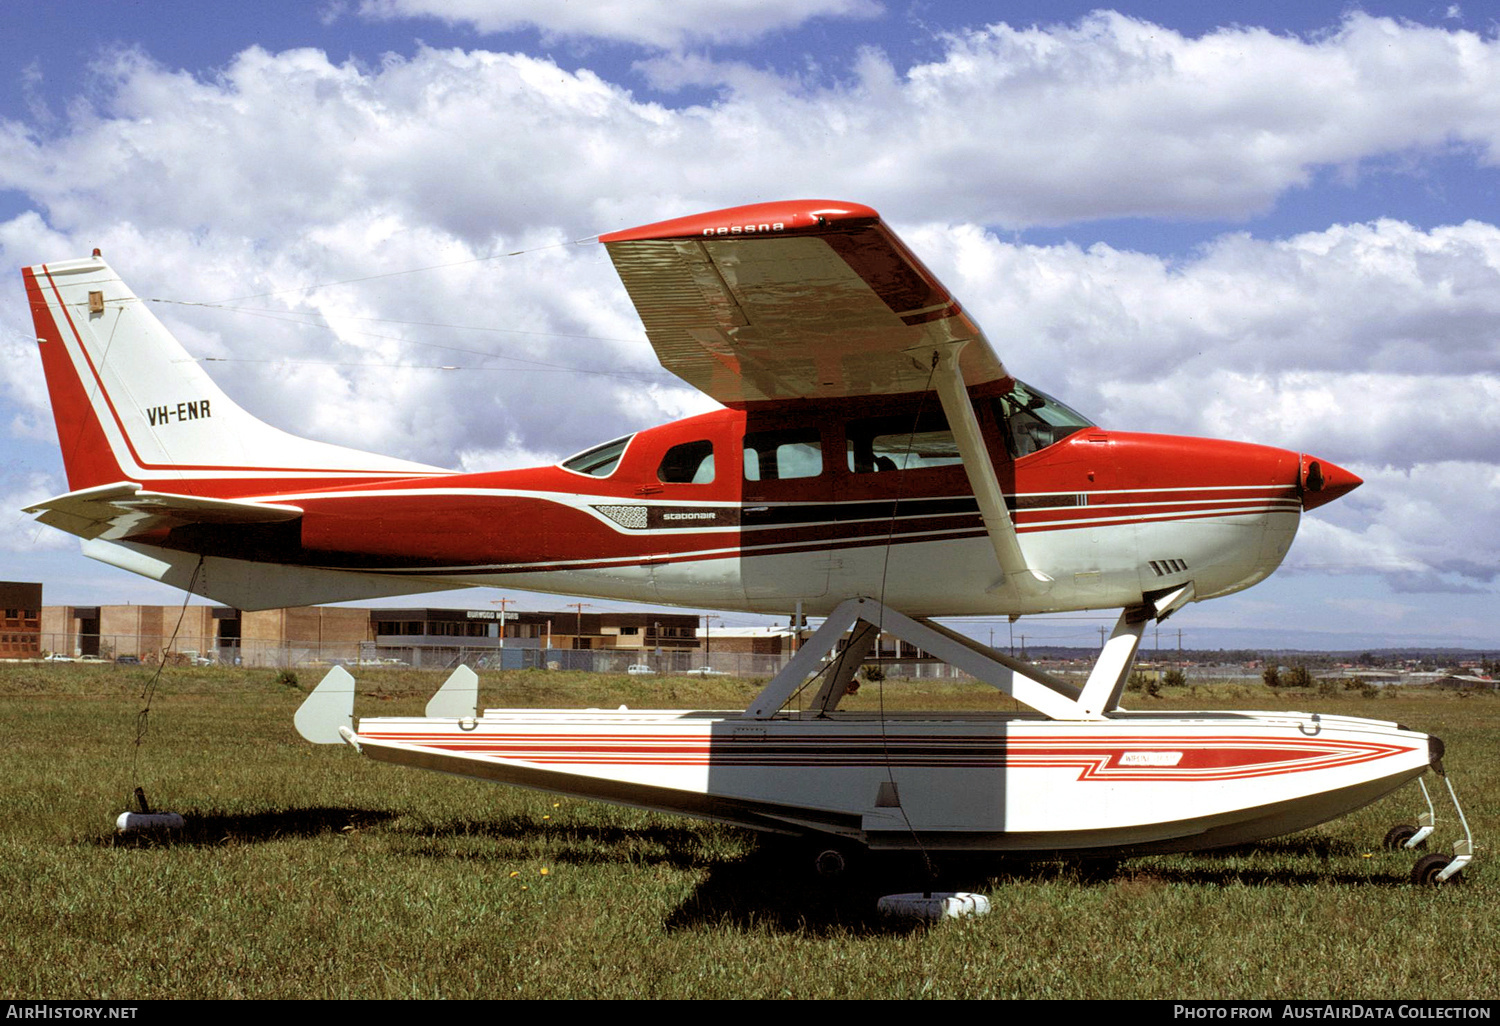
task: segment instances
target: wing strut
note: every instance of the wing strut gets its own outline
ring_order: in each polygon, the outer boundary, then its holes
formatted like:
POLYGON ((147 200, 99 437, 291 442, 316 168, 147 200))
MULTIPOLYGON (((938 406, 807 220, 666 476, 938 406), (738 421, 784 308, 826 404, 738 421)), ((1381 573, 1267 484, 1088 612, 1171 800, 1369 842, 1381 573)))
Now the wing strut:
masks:
POLYGON ((1034 594, 1047 590, 1053 578, 1029 566, 1018 541, 1014 525, 970 400, 959 362, 959 351, 971 340, 959 340, 908 352, 931 351, 933 363, 933 378, 946 418, 963 460, 963 464, 1003 576, 990 590, 995 592, 1010 583, 1024 593, 1034 594))

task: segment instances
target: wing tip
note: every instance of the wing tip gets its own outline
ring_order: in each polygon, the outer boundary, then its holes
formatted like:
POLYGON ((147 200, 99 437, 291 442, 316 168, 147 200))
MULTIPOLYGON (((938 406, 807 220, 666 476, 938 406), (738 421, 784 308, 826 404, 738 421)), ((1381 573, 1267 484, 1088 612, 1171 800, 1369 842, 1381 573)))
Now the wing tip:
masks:
POLYGON ((751 237, 767 235, 801 234, 866 225, 879 221, 879 214, 872 208, 858 203, 821 199, 796 199, 744 205, 671 219, 600 235, 599 242, 607 244, 613 243, 711 237, 751 237))

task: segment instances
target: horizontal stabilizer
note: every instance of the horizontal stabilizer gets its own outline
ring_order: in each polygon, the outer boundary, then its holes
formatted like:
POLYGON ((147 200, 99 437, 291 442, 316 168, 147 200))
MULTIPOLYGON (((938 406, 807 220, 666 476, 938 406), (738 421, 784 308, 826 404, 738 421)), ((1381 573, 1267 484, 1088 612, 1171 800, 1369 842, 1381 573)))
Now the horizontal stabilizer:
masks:
POLYGON ((144 490, 141 485, 130 482, 119 482, 67 493, 26 508, 25 512, 39 514, 38 521, 86 539, 102 538, 112 540, 190 524, 267 524, 297 519, 304 512, 296 506, 162 493, 144 490))
POLYGON ((83 555, 244 611, 301 606, 448 590, 464 586, 465 582, 267 563, 180 551, 132 541, 113 541, 97 538, 82 542, 83 555))

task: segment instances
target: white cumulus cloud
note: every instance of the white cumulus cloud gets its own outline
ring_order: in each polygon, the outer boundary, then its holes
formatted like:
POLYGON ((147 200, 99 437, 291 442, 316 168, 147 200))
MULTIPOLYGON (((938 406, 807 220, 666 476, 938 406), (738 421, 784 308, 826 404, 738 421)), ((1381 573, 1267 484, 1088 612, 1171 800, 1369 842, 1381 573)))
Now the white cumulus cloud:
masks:
POLYGON ((586 3, 561 3, 548 0, 361 0, 358 15, 377 20, 431 17, 450 24, 466 24, 483 33, 507 32, 523 28, 538 28, 545 37, 584 37, 666 48, 692 43, 746 43, 774 31, 796 27, 814 18, 870 18, 881 14, 882 6, 872 0, 592 0, 586 3))
MULTIPOLYGON (((859 199, 902 221, 946 219, 1012 227, 1126 216, 1239 218, 1260 211, 1325 167, 1360 168, 1364 163, 1459 149, 1492 166, 1500 133, 1500 39, 1352 14, 1336 31, 1310 40, 1234 26, 1193 38, 1115 13, 1099 13, 1070 26, 990 26, 943 38, 940 58, 901 69, 872 49, 840 78, 746 74, 743 63, 723 64, 724 90, 714 102, 673 107, 637 99, 627 86, 525 54, 425 49, 372 66, 332 62, 318 50, 245 50, 208 79, 161 67, 136 50, 115 53, 94 70, 100 85, 56 124, 0 122, 0 185, 34 196, 54 226, 129 220, 269 238, 364 211, 386 212, 478 240, 525 225, 557 225, 574 237, 688 211, 795 194, 859 199)), ((690 77, 710 82, 720 64, 698 55, 690 77)))
MULTIPOLYGON (((1409 586, 1486 586, 1493 566, 1474 551, 1500 551, 1496 509, 1473 489, 1500 462, 1500 229, 1485 220, 1424 229, 1393 220, 1325 226, 1284 239, 1230 233, 1177 260, 1117 248, 1017 245, 1006 229, 1130 216, 1231 218, 1252 215, 1323 172, 1444 153, 1490 168, 1500 152, 1500 41, 1493 35, 1352 14, 1329 33, 1305 38, 1236 26, 1193 37, 1107 11, 1070 25, 982 26, 939 39, 935 58, 905 68, 871 48, 851 66, 801 77, 714 57, 657 54, 643 69, 656 83, 716 86, 711 102, 643 101, 628 84, 530 54, 421 48, 374 63, 336 62, 318 50, 243 50, 211 75, 190 75, 130 49, 101 57, 90 91, 56 114, 0 122, 0 183, 32 208, 0 224, 0 255, 12 266, 82 255, 97 245, 142 296, 214 305, 152 307, 247 409, 297 433, 466 469, 559 457, 615 435, 702 409, 706 401, 659 370, 602 247, 574 244, 599 232, 700 210, 802 193, 874 203, 974 313, 1011 369, 1112 427, 1236 437, 1302 449, 1366 475, 1367 484, 1311 529, 1309 551, 1343 559, 1360 547, 1409 586), (1435 526, 1445 507, 1412 505, 1431 482, 1465 495, 1463 534, 1435 526)), ((439 16, 495 32, 523 22, 550 31, 673 46, 691 36, 695 7, 640 6, 635 29, 612 28, 602 4, 583 25, 585 5, 466 7, 390 0, 366 16, 439 16)), ((17 287, 0 293, 0 397, 10 433, 34 439, 51 428, 23 297, 17 287)), ((754 35, 808 16, 854 17, 864 4, 737 9, 717 30, 754 35)))

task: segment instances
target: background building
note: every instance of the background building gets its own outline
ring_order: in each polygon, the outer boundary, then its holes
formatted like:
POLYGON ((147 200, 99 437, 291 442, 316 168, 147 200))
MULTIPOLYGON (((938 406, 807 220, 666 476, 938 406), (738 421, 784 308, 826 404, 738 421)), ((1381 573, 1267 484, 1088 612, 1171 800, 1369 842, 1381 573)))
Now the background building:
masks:
POLYGON ((372 641, 368 656, 377 659, 395 659, 414 666, 478 660, 498 668, 542 667, 555 664, 559 668, 611 667, 622 660, 579 658, 592 652, 620 655, 628 666, 650 655, 669 658, 698 651, 695 615, 619 612, 585 613, 581 611, 537 612, 417 608, 370 610, 372 641))
POLYGON ((492 609, 379 609, 321 606, 252 611, 212 606, 40 606, 40 585, 12 585, 14 600, 15 622, 32 624, 12 658, 37 658, 51 653, 68 658, 257 666, 289 666, 340 663, 401 663, 414 666, 447 666, 462 662, 500 668, 546 667, 620 669, 645 661, 660 661, 664 670, 694 667, 699 649, 698 617, 692 614, 564 611, 508 612, 492 609))
POLYGON ((0 658, 39 659, 42 650, 41 639, 42 585, 38 583, 0 582, 0 658))
MULTIPOLYGON (((40 606, 40 585, 16 585, 15 611, 31 611, 26 641, 11 658, 56 657, 147 664, 307 667, 332 665, 398 665, 441 670, 461 663, 485 669, 550 669, 622 672, 684 673, 709 667, 716 673, 771 677, 799 647, 796 631, 788 625, 765 627, 699 627, 704 618, 691 613, 586 611, 587 602, 560 611, 511 611, 499 609, 308 607, 247 611, 218 606, 40 606)), ((948 668, 889 635, 868 656, 869 662, 912 664, 901 672, 915 676, 945 675, 948 668)))

